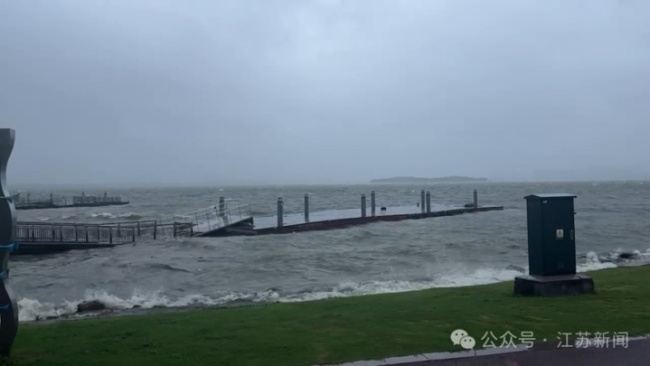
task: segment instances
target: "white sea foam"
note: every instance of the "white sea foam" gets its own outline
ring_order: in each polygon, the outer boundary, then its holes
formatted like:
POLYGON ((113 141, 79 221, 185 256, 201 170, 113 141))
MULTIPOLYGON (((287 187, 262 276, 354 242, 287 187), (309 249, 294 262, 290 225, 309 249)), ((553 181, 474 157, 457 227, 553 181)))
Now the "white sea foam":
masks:
POLYGON ((101 212, 103 213, 94 213, 89 215, 93 218, 102 219, 138 219, 142 217, 136 213, 130 212, 118 214, 114 214, 106 212, 101 212))
POLYGON ((584 272, 597 270, 617 267, 616 263, 608 262, 601 262, 601 261, 597 253, 591 251, 586 254, 585 263, 577 263, 577 272, 584 272))
MULTIPOLYGON (((390 281, 343 282, 332 288, 314 291, 286 292, 272 289, 267 291, 251 292, 232 292, 213 297, 199 294, 193 294, 177 298, 172 298, 165 294, 163 289, 152 291, 135 290, 129 298, 123 298, 101 290, 88 290, 82 299, 71 301, 64 301, 58 304, 44 303, 33 299, 23 298, 18 302, 20 321, 28 321, 74 313, 78 304, 83 301, 98 300, 104 303, 108 309, 120 310, 136 307, 145 308, 168 307, 210 306, 238 303, 291 302, 311 301, 332 298, 412 291, 440 287, 459 287, 486 284, 511 280, 522 272, 508 269, 479 269, 469 272, 459 270, 455 272, 449 272, 443 276, 421 281, 402 281, 398 280, 390 281)), ((590 271, 618 267, 613 262, 602 263, 595 252, 587 253, 585 262, 578 265, 578 272, 590 271)), ((529 270, 524 266, 525 271, 529 270)))

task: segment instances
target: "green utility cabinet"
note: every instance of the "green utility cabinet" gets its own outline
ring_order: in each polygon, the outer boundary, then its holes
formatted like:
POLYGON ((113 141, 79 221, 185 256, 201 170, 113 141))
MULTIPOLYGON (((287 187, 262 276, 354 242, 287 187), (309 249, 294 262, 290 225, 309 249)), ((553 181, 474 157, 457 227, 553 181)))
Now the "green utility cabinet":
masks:
POLYGON ((529 274, 535 276, 551 276, 576 274, 576 257, 574 212, 574 199, 577 195, 567 194, 534 194, 525 197, 527 204, 527 219, 529 266, 529 274))

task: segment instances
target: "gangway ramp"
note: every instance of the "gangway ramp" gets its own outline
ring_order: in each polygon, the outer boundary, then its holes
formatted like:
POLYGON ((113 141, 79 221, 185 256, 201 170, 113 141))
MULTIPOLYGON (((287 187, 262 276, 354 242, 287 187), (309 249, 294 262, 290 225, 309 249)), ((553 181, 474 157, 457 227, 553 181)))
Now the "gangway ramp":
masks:
POLYGON ((174 218, 174 222, 186 224, 191 228, 191 232, 190 236, 199 237, 209 237, 233 235, 255 235, 254 226, 249 203, 243 203, 237 200, 228 200, 218 204, 201 209, 182 215, 178 215, 174 218))

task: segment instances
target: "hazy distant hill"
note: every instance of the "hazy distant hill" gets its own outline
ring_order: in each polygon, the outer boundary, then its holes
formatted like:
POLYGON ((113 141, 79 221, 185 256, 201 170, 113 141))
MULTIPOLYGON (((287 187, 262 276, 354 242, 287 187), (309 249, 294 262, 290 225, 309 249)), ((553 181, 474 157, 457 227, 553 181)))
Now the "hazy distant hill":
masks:
POLYGON ((465 177, 459 176, 450 176, 448 177, 431 178, 413 177, 398 177, 375 179, 371 180, 371 183, 429 183, 452 182, 485 182, 489 180, 486 178, 465 177))

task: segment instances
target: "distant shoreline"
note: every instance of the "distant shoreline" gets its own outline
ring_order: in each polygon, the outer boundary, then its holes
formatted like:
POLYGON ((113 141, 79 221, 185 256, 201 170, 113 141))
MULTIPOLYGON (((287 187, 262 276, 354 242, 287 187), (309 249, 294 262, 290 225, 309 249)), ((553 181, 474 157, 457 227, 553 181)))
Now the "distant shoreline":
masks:
POLYGON ((374 179, 369 182, 371 183, 454 183, 477 182, 488 182, 487 178, 468 177, 458 176, 450 176, 448 177, 429 178, 417 177, 397 177, 374 179))

